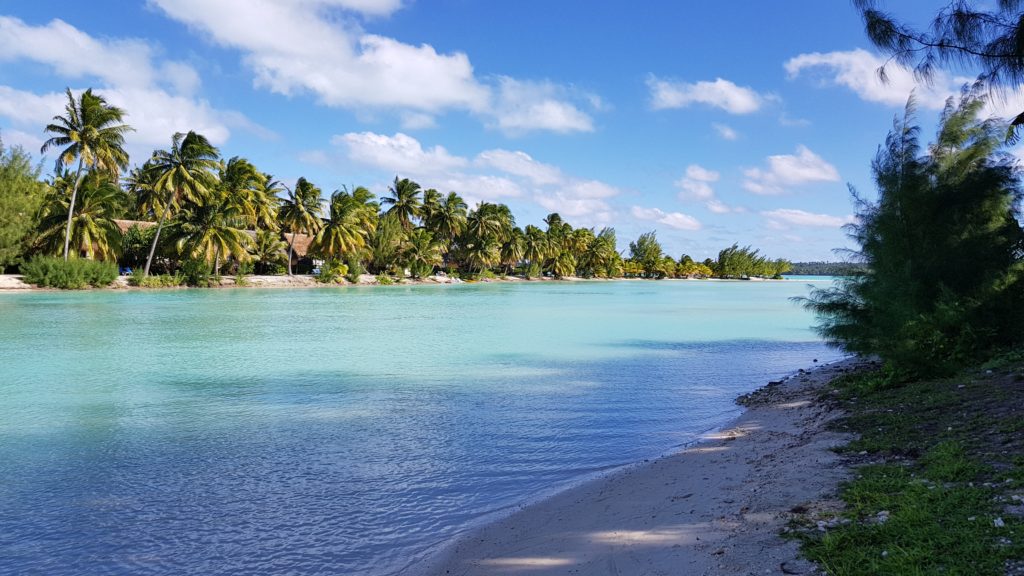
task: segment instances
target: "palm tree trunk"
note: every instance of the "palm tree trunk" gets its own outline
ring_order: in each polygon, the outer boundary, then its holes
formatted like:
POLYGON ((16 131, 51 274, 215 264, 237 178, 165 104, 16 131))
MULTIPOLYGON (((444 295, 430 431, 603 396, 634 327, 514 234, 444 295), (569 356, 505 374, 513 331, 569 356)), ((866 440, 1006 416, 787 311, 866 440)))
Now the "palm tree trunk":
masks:
POLYGON ((218 276, 219 274, 220 258, 220 249, 219 245, 216 249, 214 266, 213 275, 218 276))
POLYGON ((148 277, 151 265, 163 226, 170 208, 170 202, 168 202, 163 211, 158 224, 158 227, 151 246, 144 271, 143 277, 148 277))
POLYGON ((292 231, 291 238, 289 243, 288 258, 288 275, 291 276, 293 275, 292 266, 292 261, 293 249, 294 241, 296 233, 292 231))
POLYGON ((83 161, 80 155, 75 178, 72 195, 70 200, 68 216, 66 228, 66 234, 63 253, 63 257, 66 262, 69 258, 69 249, 71 230, 74 208, 79 187, 81 175, 83 168, 83 161))

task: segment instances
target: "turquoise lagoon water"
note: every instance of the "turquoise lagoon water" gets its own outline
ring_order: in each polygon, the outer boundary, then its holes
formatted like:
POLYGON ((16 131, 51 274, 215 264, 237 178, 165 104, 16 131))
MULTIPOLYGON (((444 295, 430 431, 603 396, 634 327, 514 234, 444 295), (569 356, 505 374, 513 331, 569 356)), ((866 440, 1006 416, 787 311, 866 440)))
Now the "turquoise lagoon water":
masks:
POLYGON ((287 290, 159 291, 0 294, 0 574, 393 574, 414 571, 419 560, 473 525, 542 494, 603 471, 670 451, 737 415, 733 397, 795 370, 838 358, 808 328, 813 319, 787 298, 807 294, 807 282, 706 282, 667 281, 512 284, 287 290))

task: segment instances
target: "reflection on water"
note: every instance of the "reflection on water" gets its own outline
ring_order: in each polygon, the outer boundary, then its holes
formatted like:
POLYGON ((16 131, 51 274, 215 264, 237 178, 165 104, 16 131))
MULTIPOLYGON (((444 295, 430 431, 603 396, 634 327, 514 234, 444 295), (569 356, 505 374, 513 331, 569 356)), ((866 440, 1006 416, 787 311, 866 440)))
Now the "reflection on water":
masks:
POLYGON ((316 573, 391 574, 485 516, 592 473, 671 450, 738 413, 731 399, 767 380, 837 355, 823 347, 808 329, 811 319, 787 298, 806 293, 805 283, 620 282, 282 291, 261 290, 0 294, 0 536, 3 570, 52 574, 177 573, 240 574, 316 573))

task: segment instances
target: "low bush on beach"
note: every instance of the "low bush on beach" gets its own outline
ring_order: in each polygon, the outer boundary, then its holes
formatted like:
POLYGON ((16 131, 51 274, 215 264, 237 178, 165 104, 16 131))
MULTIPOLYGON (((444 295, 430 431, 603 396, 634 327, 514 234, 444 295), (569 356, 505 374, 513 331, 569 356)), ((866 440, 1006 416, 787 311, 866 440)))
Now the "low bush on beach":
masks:
POLYGON ((315 281, 322 283, 336 283, 342 278, 346 276, 348 272, 348 265, 337 260, 332 259, 324 262, 320 269, 319 273, 314 276, 315 281))
POLYGON ((1024 569, 1024 434, 1024 356, 1017 350, 984 365, 998 368, 979 368, 949 379, 916 381, 897 386, 886 385, 887 376, 879 371, 836 378, 827 397, 848 413, 835 424, 836 429, 857 434, 858 438, 838 451, 865 464, 857 468, 855 478, 842 486, 840 496, 845 504, 841 519, 820 532, 812 522, 808 530, 797 530, 806 556, 820 564, 829 574, 847 576, 883 574, 959 574, 1003 576, 1024 569))
POLYGON ((347 272, 344 275, 345 279, 351 283, 358 284, 360 276, 366 271, 358 258, 352 257, 350 256, 346 261, 347 272))
POLYGON ((128 280, 129 285, 144 288, 166 288, 182 286, 184 284, 184 280, 181 276, 165 274, 161 275, 153 275, 145 276, 141 270, 135 270, 128 280))
POLYGON ((384 274, 380 274, 376 276, 377 283, 381 285, 391 285, 395 283, 394 278, 384 274))
POLYGON ((209 271, 209 264, 204 261, 197 259, 189 259, 184 262, 180 270, 180 274, 186 285, 196 287, 209 287, 212 281, 209 271))
POLYGON ((89 287, 104 287, 110 285, 118 276, 118 270, 115 263, 77 258, 72 258, 66 261, 59 257, 50 257, 42 256, 33 259, 21 265, 25 283, 34 284, 38 286, 62 289, 83 289, 89 287))

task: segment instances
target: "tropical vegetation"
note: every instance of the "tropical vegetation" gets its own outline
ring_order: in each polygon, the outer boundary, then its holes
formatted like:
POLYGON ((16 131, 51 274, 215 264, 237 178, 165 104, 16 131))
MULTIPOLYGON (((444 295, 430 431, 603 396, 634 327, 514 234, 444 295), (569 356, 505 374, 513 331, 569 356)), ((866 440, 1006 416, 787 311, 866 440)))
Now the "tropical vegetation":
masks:
POLYGON ((805 304, 822 318, 818 329, 830 342, 855 353, 880 355, 895 378, 951 373, 974 360, 1024 342, 1024 238, 1019 209, 1022 197, 1021 174, 1018 164, 1004 149, 1005 123, 980 119, 987 95, 975 86, 946 104, 934 143, 922 151, 912 98, 902 118, 898 118, 872 165, 878 192, 878 201, 869 201, 853 191, 859 222, 849 226, 850 236, 861 247, 852 257, 866 267, 831 288, 814 291, 805 304))
MULTIPOLYGON (((576 228, 553 212, 540 225, 519 226, 508 205, 483 201, 472 207, 455 191, 444 193, 398 175, 381 199, 364 187, 343 187, 328 194, 303 176, 289 187, 239 155, 225 159, 209 140, 195 131, 172 134, 168 148, 155 150, 149 158, 129 170, 123 137, 133 129, 122 121, 128 114, 89 89, 76 97, 68 90, 64 115, 45 128, 52 136, 41 149, 61 148, 51 178, 41 183, 39 169, 22 149, 0 150, 0 200, 0 266, 30 270, 29 261, 58 255, 69 262, 76 259, 114 263, 125 272, 131 269, 130 284, 147 287, 216 284, 222 274, 232 274, 244 285, 246 274, 314 273, 323 282, 357 281, 366 272, 386 283, 405 278, 421 279, 438 273, 470 279, 516 275, 527 278, 732 278, 775 277, 789 269, 788 261, 767 259, 752 248, 733 246, 699 264, 685 254, 677 259, 665 254, 653 230, 630 244, 628 255, 619 252, 615 229, 576 228)), ((58 264, 42 259, 36 268, 47 271, 58 264)), ((80 265, 68 263, 68 274, 73 275, 80 265)), ((93 285, 75 281, 64 285, 93 285)))

